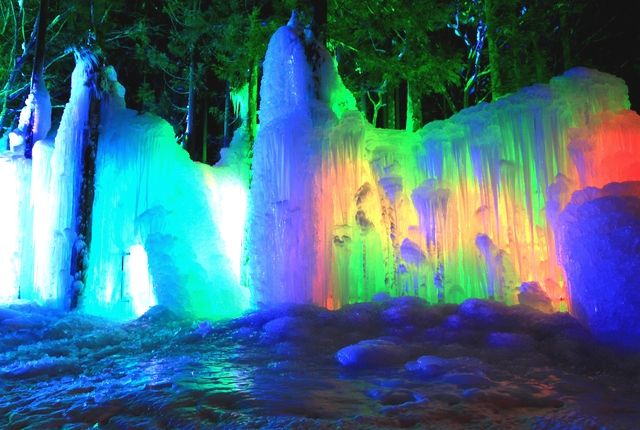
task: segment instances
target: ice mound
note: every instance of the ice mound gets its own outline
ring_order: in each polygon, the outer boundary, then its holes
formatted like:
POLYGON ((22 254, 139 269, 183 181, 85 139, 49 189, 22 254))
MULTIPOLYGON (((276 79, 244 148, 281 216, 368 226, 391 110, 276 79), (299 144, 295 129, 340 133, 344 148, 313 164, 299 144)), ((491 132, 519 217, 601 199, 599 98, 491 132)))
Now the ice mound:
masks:
POLYGON ((637 284, 640 277, 640 182, 611 183, 602 189, 590 188, 574 193, 570 202, 560 216, 556 231, 559 248, 559 258, 567 275, 571 299, 572 313, 592 330, 601 341, 640 351, 640 289, 637 284))
POLYGON ((343 348, 336 353, 336 358, 341 365, 352 368, 361 368, 397 365, 405 361, 407 357, 401 346, 394 342, 383 339, 373 339, 362 341, 354 345, 343 348))

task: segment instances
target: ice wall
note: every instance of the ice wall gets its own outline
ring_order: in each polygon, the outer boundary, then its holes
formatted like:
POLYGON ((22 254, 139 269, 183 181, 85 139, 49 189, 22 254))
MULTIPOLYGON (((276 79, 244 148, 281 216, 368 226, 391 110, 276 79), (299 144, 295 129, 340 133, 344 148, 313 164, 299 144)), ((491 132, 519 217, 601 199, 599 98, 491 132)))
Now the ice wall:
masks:
POLYGON ((249 278, 253 284, 253 303, 270 302, 311 302, 319 299, 311 288, 322 256, 317 246, 319 230, 315 222, 317 199, 315 192, 318 166, 322 166, 325 132, 336 119, 341 107, 356 105, 351 97, 337 98, 320 76, 338 76, 326 71, 334 69, 334 64, 324 48, 311 39, 305 41, 303 29, 298 26, 294 15, 289 24, 277 30, 269 42, 267 55, 264 62, 264 76, 260 93, 261 98, 260 127, 254 146, 251 195, 251 222, 249 226, 249 278))
POLYGON ((248 164, 239 137, 225 155, 225 165, 214 168, 191 162, 186 152, 177 145, 173 130, 166 121, 149 114, 141 115, 125 108, 124 91, 112 68, 105 68, 102 76, 91 75, 96 68, 95 57, 84 51, 76 56, 76 66, 72 75, 72 89, 54 142, 38 141, 34 147, 32 161, 23 158, 19 134, 13 140, 15 150, 0 154, 0 200, 3 206, 0 215, 0 302, 24 299, 59 307, 69 307, 71 294, 79 292, 79 306, 83 311, 121 319, 138 316, 157 303, 177 311, 204 317, 225 317, 237 315, 248 306, 248 291, 241 284, 241 263, 247 206, 248 164), (95 196, 92 214, 92 237, 85 284, 75 281, 70 269, 73 247, 85 245, 76 233, 79 196, 82 178, 82 153, 88 140, 89 101, 92 93, 101 99, 98 150, 96 156, 95 196))
POLYGON ((30 209, 30 196, 31 162, 23 157, 21 152, 6 151, 0 154, 0 201, 2 205, 0 212, 0 303, 9 302, 21 298, 29 298, 29 291, 26 291, 31 282, 26 273, 30 272, 26 266, 30 264, 31 245, 30 209), (29 228, 22 228, 23 224, 27 224, 29 228))
MULTIPOLYGON (((538 282, 557 308, 567 299, 566 281, 556 255, 553 229, 574 191, 615 181, 640 180, 640 117, 630 110, 623 81, 592 70, 574 69, 544 85, 530 87, 491 103, 465 110, 446 121, 432 122, 416 133, 372 128, 355 108, 355 100, 346 90, 327 51, 293 21, 275 33, 268 48, 261 91, 260 126, 250 165, 244 132, 241 128, 215 168, 193 163, 175 141, 172 128, 160 118, 127 110, 114 70, 107 68, 101 80, 101 109, 92 224, 92 239, 86 285, 75 285, 81 291, 80 306, 84 311, 120 318, 137 316, 156 303, 201 317, 235 316, 249 305, 248 284, 252 303, 311 302, 333 308, 356 301, 370 300, 377 292, 420 296, 431 302, 459 302, 469 297, 487 297, 515 304, 521 282, 538 282)), ((22 298, 63 307, 73 278, 69 267, 74 244, 82 149, 86 139, 89 91, 86 62, 80 57, 72 78, 72 93, 54 143, 43 141, 36 143, 31 162, 11 151, 0 156, 0 198, 3 203, 0 250, 0 301, 22 298)))
POLYGON ((320 152, 319 143, 312 134, 310 88, 312 84, 311 70, 298 34, 293 27, 286 26, 279 29, 273 36, 269 44, 269 51, 278 53, 265 58, 263 74, 271 79, 264 79, 260 92, 261 99, 260 128, 254 148, 251 199, 253 217, 250 229, 250 252, 255 264, 251 265, 251 279, 255 286, 253 299, 260 303, 265 298, 279 302, 290 301, 311 302, 310 291, 301 286, 311 284, 311 269, 315 264, 315 255, 313 245, 315 235, 313 223, 309 222, 312 208, 311 195, 313 166, 320 162, 320 152), (283 61, 291 66, 282 71, 283 61), (286 288, 297 284, 301 288, 286 288))
MULTIPOLYGON (((74 151, 79 136, 69 130, 68 123, 82 117, 82 113, 76 110, 63 116, 62 122, 68 124, 60 128, 55 145, 46 138, 51 126, 51 105, 48 92, 43 80, 39 80, 36 86, 29 95, 21 112, 17 128, 9 133, 10 150, 0 154, 0 163, 2 214, 0 257, 0 271, 2 279, 0 286, 0 301, 23 299, 60 307, 64 305, 65 293, 69 283, 69 262, 66 254, 74 240, 72 226, 73 215, 67 212, 74 199, 74 168, 80 159, 74 151), (32 133, 33 147, 26 158, 25 143, 28 133, 32 133)), ((77 70, 72 80, 72 101, 83 97, 77 70)), ((80 108, 80 103, 74 102, 80 108)))
MULTIPOLYGON (((573 69, 547 84, 530 87, 490 104, 484 104, 463 111, 448 120, 429 123, 411 139, 398 134, 383 137, 376 129, 368 128, 364 144, 369 150, 368 161, 375 167, 378 183, 384 184, 393 178, 399 184, 392 199, 387 186, 381 196, 395 205, 390 212, 394 218, 387 228, 391 237, 400 236, 396 244, 407 238, 418 244, 426 256, 426 273, 415 270, 402 257, 396 262, 424 286, 421 295, 434 302, 438 293, 434 279, 443 282, 444 300, 457 302, 469 297, 491 297, 510 303, 516 302, 517 288, 524 281, 539 281, 557 305, 566 298, 563 273, 557 262, 549 217, 565 205, 573 191, 591 183, 580 183, 575 156, 575 136, 606 117, 617 113, 629 115, 625 83, 612 76, 585 69, 573 69)), ((629 160, 638 160, 640 145, 637 139, 627 142, 629 160)), ((604 138, 596 145, 612 154, 620 151, 611 138, 604 138)), ((602 173, 600 177, 606 182, 619 178, 602 173)), ((593 172, 594 168, 586 165, 585 170, 593 172)))
POLYGON ((8 254, 6 262, 13 269, 8 271, 13 280, 8 282, 11 296, 61 308, 67 307, 74 278, 71 273, 71 250, 78 242, 76 227, 82 172, 82 154, 88 140, 89 99, 95 88, 93 74, 95 58, 85 52, 76 52, 76 66, 72 74, 70 99, 66 106, 54 141, 45 140, 50 124, 51 109, 46 88, 36 88, 35 94, 30 95, 22 112, 18 129, 10 134, 13 150, 6 153, 0 168, 6 176, 2 182, 2 192, 3 212, 10 215, 12 222, 4 225, 6 231, 2 237, 13 238, 0 246, 0 252, 8 254), (31 110, 34 110, 33 129, 35 143, 32 150, 32 160, 22 157, 23 141, 31 110))
POLYGON ((240 284, 240 258, 247 198, 241 169, 215 168, 192 162, 185 151, 177 144, 172 127, 159 117, 126 109, 124 102, 124 90, 117 82, 115 71, 109 68, 103 81, 107 86, 101 107, 100 132, 96 162, 95 197, 93 209, 92 239, 87 282, 81 297, 81 310, 123 319, 139 315, 157 302, 177 312, 187 312, 196 316, 225 317, 237 315, 249 305, 246 290, 240 284))
POLYGON ((261 93, 261 128, 255 143, 254 172, 251 195, 249 266, 254 302, 310 301, 331 307, 371 298, 376 292, 417 295, 433 302, 458 302, 470 297, 488 297, 516 304, 519 284, 537 280, 558 308, 566 298, 565 278, 556 258, 551 222, 568 202, 573 190, 618 180, 640 179, 640 142, 637 137, 638 117, 630 110, 623 80, 588 69, 574 69, 544 85, 531 86, 491 104, 483 104, 463 111, 448 120, 432 122, 416 133, 374 129, 347 103, 338 109, 332 100, 346 93, 331 61, 316 61, 318 49, 291 23, 274 34, 267 51, 261 93))

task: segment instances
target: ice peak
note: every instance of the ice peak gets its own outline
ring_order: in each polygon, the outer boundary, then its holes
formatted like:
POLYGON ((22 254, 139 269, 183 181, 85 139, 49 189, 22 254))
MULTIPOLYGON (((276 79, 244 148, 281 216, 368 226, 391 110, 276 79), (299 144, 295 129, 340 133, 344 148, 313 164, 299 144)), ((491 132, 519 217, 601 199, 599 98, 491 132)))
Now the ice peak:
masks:
POLYGON ((291 16, 287 24, 290 27, 297 31, 301 30, 301 24, 299 20, 298 13, 296 9, 293 9, 292 12, 291 16))

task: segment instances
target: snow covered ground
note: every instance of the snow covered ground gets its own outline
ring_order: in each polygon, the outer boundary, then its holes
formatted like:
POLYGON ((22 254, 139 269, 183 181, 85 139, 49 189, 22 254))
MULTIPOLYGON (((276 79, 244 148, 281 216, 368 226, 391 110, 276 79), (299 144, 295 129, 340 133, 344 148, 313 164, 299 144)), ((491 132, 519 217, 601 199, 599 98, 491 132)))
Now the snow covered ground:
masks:
POLYGON ((308 305, 285 305, 249 313, 238 319, 216 322, 184 320, 157 306, 133 322, 117 323, 76 313, 62 313, 33 305, 17 304, 0 308, 0 428, 63 429, 234 428, 360 429, 365 428, 530 428, 535 429, 636 428, 640 419, 640 356, 611 352, 601 346, 568 314, 545 314, 523 307, 509 307, 493 302, 469 300, 460 305, 427 306, 419 298, 378 296, 375 302, 350 305, 334 312, 308 305))

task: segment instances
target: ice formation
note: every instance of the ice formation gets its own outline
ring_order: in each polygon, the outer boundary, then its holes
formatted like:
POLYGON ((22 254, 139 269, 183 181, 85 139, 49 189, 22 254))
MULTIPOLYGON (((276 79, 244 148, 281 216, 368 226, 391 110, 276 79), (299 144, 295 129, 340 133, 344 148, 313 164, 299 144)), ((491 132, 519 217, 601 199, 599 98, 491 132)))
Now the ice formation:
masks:
POLYGON ((309 301, 332 308, 372 298, 376 292, 420 296, 432 303, 461 301, 469 297, 487 297, 517 304, 518 288, 524 282, 538 282, 557 308, 563 307, 566 296, 564 274, 556 258, 552 224, 575 190, 614 181, 640 179, 640 117, 629 108, 624 82, 612 76, 588 69, 573 69, 547 84, 530 87, 491 103, 464 110, 448 120, 432 122, 416 133, 374 129, 346 102, 336 109, 335 99, 346 100, 344 88, 333 64, 322 50, 310 45, 291 23, 274 34, 267 51, 261 93, 261 128, 255 143, 254 172, 250 203, 249 268, 254 302, 309 301))
POLYGON ((228 168, 215 168, 191 162, 187 154, 176 142, 172 127, 159 117, 125 109, 123 88, 117 83, 114 69, 109 69, 106 78, 112 91, 105 94, 101 109, 101 129, 96 160, 95 199, 93 207, 93 234, 90 253, 87 284, 82 293, 80 307, 90 313, 111 314, 126 318, 141 314, 157 302, 176 312, 187 312, 196 316, 227 317, 237 315, 248 306, 247 293, 240 283, 240 259, 246 202, 245 186, 241 176, 228 168))
POLYGON ((101 78, 101 113, 96 168, 92 229, 86 284, 79 283, 71 270, 72 248, 85 245, 76 231, 83 149, 87 139, 90 93, 98 90, 95 79, 89 75, 95 66, 91 55, 78 55, 72 78, 71 98, 65 109, 54 143, 41 141, 35 144, 32 163, 11 151, 0 157, 0 176, 3 180, 1 197, 7 204, 7 222, 2 225, 3 238, 0 273, 6 278, 0 287, 0 296, 5 302, 21 298, 68 309, 72 294, 80 293, 79 307, 86 312, 107 315, 114 318, 130 318, 141 314, 157 302, 179 312, 220 317, 237 315, 248 306, 246 289, 240 285, 240 265, 246 206, 246 174, 242 168, 222 167, 214 169, 190 162, 187 154, 177 145, 171 126, 165 121, 152 115, 140 115, 124 106, 124 92, 112 68, 106 68, 101 78))
POLYGON ((96 90, 95 58, 85 52, 76 54, 76 66, 72 74, 72 86, 70 99, 66 106, 53 144, 44 142, 35 143, 33 150, 31 185, 31 203, 33 210, 33 257, 32 264, 34 292, 40 301, 48 301, 60 307, 65 306, 65 301, 69 299, 68 290, 73 287, 74 277, 71 264, 73 247, 81 246, 82 239, 78 236, 77 225, 80 197, 83 175, 84 152, 89 142, 89 113, 91 97, 96 90))
MULTIPOLYGON (((74 229, 78 187, 78 156, 87 113, 86 67, 81 58, 73 75, 72 94, 53 145, 44 141, 36 145, 32 164, 11 151, 0 158, 1 197, 6 206, 0 248, 1 297, 4 301, 20 298, 66 306, 72 291, 79 290, 81 310, 123 318, 139 315, 155 303, 197 315, 221 317, 237 314, 249 305, 288 302, 314 303, 331 308, 371 299, 379 293, 417 296, 431 303, 458 303, 470 297, 492 298, 513 305, 520 295, 525 303, 563 309, 567 303, 566 281, 556 253, 553 231, 574 191, 611 182, 640 180, 640 118, 630 108, 623 80, 588 69, 573 69, 543 85, 531 86, 492 103, 468 108, 448 120, 432 122, 417 132, 376 129, 366 122, 338 75, 335 61, 294 19, 277 31, 269 42, 261 88, 260 129, 249 161, 244 128, 239 129, 219 165, 212 168, 191 162, 175 141, 171 127, 160 118, 127 110, 114 71, 107 68, 101 80, 101 118, 97 153, 92 229, 86 284, 74 283, 68 266, 73 247, 81 244, 74 229)), ((240 93, 233 102, 243 111, 240 93)))
POLYGON ((320 267, 316 218, 315 214, 319 196, 317 192, 317 170, 323 160, 323 153, 327 150, 325 134, 339 113, 330 109, 334 106, 338 109, 355 106, 353 99, 335 97, 323 76, 336 76, 332 59, 323 48, 313 41, 304 42, 304 36, 293 15, 289 25, 281 27, 271 38, 264 64, 264 75, 261 88, 260 129, 254 146, 252 187, 250 200, 252 217, 249 229, 249 275, 253 288, 252 300, 256 303, 283 302, 319 302, 324 298, 309 286, 324 283, 325 279, 318 279, 320 267), (308 50, 313 58, 310 62, 307 55, 308 50))
POLYGON ((571 201, 560 216, 556 226, 560 262, 566 271, 573 314, 593 331, 601 341, 626 348, 640 350, 640 320, 637 313, 640 308, 640 290, 637 283, 640 278, 640 182, 610 183, 601 189, 591 187, 573 194, 571 201))
POLYGON ((24 286, 31 283, 29 279, 24 279, 26 270, 23 266, 29 264, 29 259, 22 256, 28 255, 31 241, 30 228, 24 228, 24 223, 28 224, 28 219, 24 219, 24 214, 30 214, 29 207, 30 183, 30 166, 28 160, 24 159, 21 154, 7 153, 0 153, 0 199, 2 206, 0 213, 0 302, 5 303, 20 298, 31 298, 24 290, 24 286))
POLYGON ((32 139, 32 143, 45 139, 51 127, 51 104, 50 97, 44 79, 36 79, 34 87, 25 101, 25 105, 20 112, 17 129, 9 133, 9 140, 11 151, 24 150, 26 134, 31 126, 32 139))

